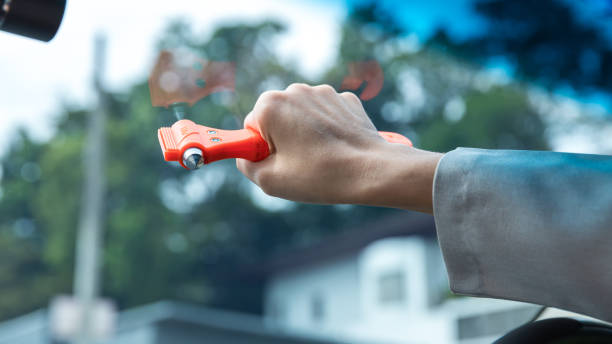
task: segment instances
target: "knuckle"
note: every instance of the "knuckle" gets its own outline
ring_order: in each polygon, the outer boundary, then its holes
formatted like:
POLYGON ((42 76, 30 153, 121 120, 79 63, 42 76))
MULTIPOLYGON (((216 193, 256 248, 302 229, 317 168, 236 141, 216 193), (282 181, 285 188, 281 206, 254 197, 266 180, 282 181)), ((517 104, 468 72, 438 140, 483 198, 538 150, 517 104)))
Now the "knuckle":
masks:
POLYGON ((285 100, 286 97, 284 93, 280 91, 265 91, 259 98, 256 104, 256 112, 258 117, 260 121, 265 121, 271 117, 275 117, 278 113, 278 109, 285 100))
POLYGON ((323 84, 314 87, 315 90, 320 92, 323 93, 336 93, 336 90, 331 86, 327 84, 323 84))
POLYGON ((279 103, 283 101, 284 101, 285 97, 284 93, 281 91, 266 91, 260 95, 259 101, 260 101, 265 104, 269 104, 272 103, 272 104, 279 103))
POLYGON ((287 87, 287 91, 292 91, 303 92, 308 91, 311 87, 308 85, 304 83, 293 83, 287 87))
POLYGON ((350 92, 345 92, 341 93, 341 95, 342 97, 349 101, 357 103, 361 103, 360 99, 354 93, 350 92))

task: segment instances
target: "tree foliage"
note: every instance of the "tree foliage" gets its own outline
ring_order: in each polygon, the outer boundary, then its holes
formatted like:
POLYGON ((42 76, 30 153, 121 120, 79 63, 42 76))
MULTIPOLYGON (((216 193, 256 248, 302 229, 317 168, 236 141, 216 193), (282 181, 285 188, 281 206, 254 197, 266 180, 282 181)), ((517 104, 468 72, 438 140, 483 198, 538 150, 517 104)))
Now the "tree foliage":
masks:
POLYGON ((479 63, 486 63, 492 58, 503 57, 515 68, 518 77, 528 79, 550 88, 555 88, 568 85, 583 93, 598 89, 608 92, 612 91, 612 81, 608 76, 612 71, 612 45, 609 29, 609 11, 597 11, 598 2, 590 0, 575 2, 560 0, 523 1, 493 0, 475 1, 475 10, 486 21, 486 27, 481 34, 462 42, 453 42, 442 28, 431 42, 449 48, 455 53, 479 63))

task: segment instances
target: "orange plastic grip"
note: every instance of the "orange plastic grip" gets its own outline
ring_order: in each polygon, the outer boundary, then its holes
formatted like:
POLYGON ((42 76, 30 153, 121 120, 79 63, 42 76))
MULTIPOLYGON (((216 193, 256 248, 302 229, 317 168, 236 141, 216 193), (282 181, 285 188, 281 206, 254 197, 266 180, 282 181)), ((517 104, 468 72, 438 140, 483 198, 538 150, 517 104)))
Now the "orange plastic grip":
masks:
MULTIPOLYGON (((231 130, 223 130, 199 125, 189 120, 179 120, 170 127, 163 127, 158 130, 158 137, 165 161, 178 161, 183 167, 187 168, 183 163, 182 155, 188 148, 198 148, 202 151, 205 164, 220 160, 232 158, 241 158, 256 162, 265 159, 269 154, 269 148, 267 143, 257 131, 251 129, 231 130)), ((407 138, 399 134, 390 132, 379 132, 388 142, 404 144, 412 146, 412 142, 407 138)))
POLYGON ((185 151, 190 148, 198 148, 202 151, 205 164, 224 159, 235 158, 241 158, 253 161, 258 161, 266 158, 269 154, 269 149, 267 143, 258 132, 249 129, 235 130, 223 130, 199 125, 189 120, 180 120, 175 123, 169 128, 165 127, 158 129, 158 137, 164 157, 165 161, 177 161, 184 167, 182 156, 185 151))

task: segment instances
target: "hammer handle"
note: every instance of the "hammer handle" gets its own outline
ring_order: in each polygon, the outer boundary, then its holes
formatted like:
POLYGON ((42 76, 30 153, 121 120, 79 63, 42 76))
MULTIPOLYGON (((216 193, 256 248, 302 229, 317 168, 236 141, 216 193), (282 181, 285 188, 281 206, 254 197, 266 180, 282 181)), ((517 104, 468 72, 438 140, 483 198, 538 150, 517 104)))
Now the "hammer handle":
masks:
MULTIPOLYGON (((158 138, 166 161, 178 161, 183 167, 182 155, 188 148, 199 148, 203 153, 205 164, 220 160, 234 158, 241 158, 256 162, 264 159, 270 154, 268 145, 259 132, 249 128, 237 130, 223 130, 199 125, 189 120, 179 120, 170 127, 163 127, 158 130, 158 138)), ((412 146, 412 142, 404 136, 397 133, 380 131, 379 133, 387 142, 396 143, 412 146)))

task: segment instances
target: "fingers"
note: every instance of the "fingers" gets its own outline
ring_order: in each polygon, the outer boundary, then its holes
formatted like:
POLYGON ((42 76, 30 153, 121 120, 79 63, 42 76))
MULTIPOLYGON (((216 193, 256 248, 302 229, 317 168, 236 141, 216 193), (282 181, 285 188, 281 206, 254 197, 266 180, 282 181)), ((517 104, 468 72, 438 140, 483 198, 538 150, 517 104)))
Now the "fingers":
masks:
POLYGON ((310 85, 303 83, 292 83, 294 84, 290 84, 286 89, 287 92, 294 92, 298 93, 301 92, 305 92, 309 91, 312 87, 310 85))
POLYGON ((262 132, 259 129, 258 125, 253 114, 253 111, 252 111, 247 114, 247 115, 244 119, 244 120, 243 124, 244 128, 249 128, 257 130, 258 132, 262 132))
POLYGON ((285 92, 293 94, 313 94, 330 96, 331 95, 337 95, 336 90, 332 86, 325 84, 315 86, 311 86, 303 83, 293 83, 286 88, 285 92))
POLYGON ((326 84, 321 84, 323 85, 319 85, 312 87, 312 89, 313 91, 323 95, 336 95, 337 93, 335 89, 331 86, 326 84))
POLYGON ((257 162, 253 162, 243 159, 236 159, 236 165, 239 171, 245 175, 250 180, 257 185, 267 194, 274 195, 274 189, 276 184, 273 180, 277 177, 272 173, 275 157, 271 156, 264 160, 257 162))
POLYGON ((358 106, 360 109, 362 106, 361 100, 353 93, 351 92, 343 92, 339 94, 345 102, 349 105, 355 107, 353 106, 358 106))
POLYGON ((268 91, 261 94, 256 103, 253 109, 244 119, 244 127, 257 131, 269 145, 270 153, 274 153, 275 149, 274 133, 277 126, 282 126, 282 124, 278 122, 282 119, 283 109, 286 105, 286 101, 287 95, 280 91, 268 91))
POLYGON ((255 183, 254 177, 257 166, 253 163, 245 159, 236 159, 236 165, 239 171, 244 175, 250 180, 255 183))
POLYGON ((339 95, 344 101, 353 106, 357 106, 361 108, 362 104, 361 100, 355 94, 351 92, 346 92, 338 93, 332 86, 325 84, 314 86, 310 86, 306 84, 300 83, 294 83, 287 87, 286 91, 295 93, 298 92, 312 92, 317 93, 321 95, 339 95))
POLYGON ((266 91, 260 95, 252 111, 245 119, 245 125, 249 124, 252 128, 257 129, 263 134, 265 132, 260 129, 266 129, 268 124, 273 123, 277 117, 282 113, 282 108, 287 96, 283 91, 266 91))

